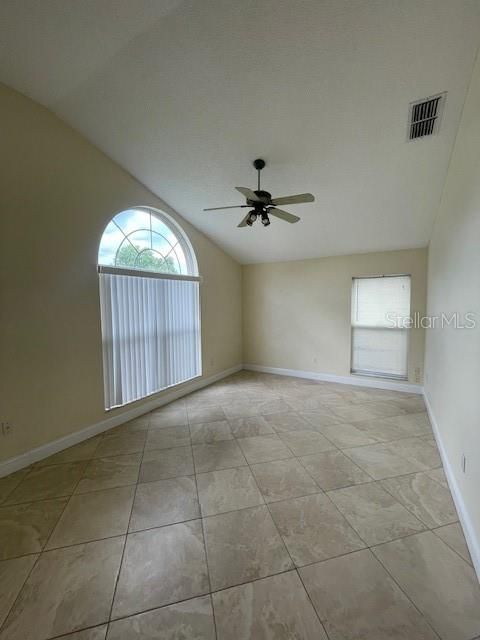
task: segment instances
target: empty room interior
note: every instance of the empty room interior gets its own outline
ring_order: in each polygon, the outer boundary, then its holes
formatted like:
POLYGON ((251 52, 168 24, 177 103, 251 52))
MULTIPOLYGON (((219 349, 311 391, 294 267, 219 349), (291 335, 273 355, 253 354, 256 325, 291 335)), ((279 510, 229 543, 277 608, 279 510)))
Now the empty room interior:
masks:
POLYGON ((480 0, 1 0, 0 19, 0 640, 480 640, 480 0))

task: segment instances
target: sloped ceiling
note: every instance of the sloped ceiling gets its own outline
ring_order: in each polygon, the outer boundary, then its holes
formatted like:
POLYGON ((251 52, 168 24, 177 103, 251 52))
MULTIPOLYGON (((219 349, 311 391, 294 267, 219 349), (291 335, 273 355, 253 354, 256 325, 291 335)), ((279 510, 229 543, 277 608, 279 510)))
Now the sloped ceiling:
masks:
POLYGON ((84 0, 4 0, 0 5, 0 80, 48 107, 79 131, 241 262, 262 262, 421 246, 428 243, 480 37, 480 2, 474 0, 84 0), (243 212, 202 213, 202 207, 241 203, 234 186, 255 186, 256 175, 250 163, 258 156, 268 161, 262 176, 264 187, 276 195, 312 191, 317 202, 288 208, 303 219, 294 226, 274 219, 270 227, 236 228, 243 212), (439 134, 428 139, 406 142, 406 125, 409 102, 443 91, 449 91, 439 134))

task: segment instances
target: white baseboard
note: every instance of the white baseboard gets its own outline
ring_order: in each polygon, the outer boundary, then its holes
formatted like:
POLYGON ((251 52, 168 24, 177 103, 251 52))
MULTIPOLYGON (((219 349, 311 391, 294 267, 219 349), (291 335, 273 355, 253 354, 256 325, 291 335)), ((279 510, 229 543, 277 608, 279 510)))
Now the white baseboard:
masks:
POLYGON ((362 377, 354 375, 350 376, 341 376, 332 374, 304 371, 293 369, 278 368, 252 364, 244 364, 243 368, 247 370, 255 371, 280 375, 296 377, 349 385, 391 390, 410 393, 411 394, 423 394, 423 389, 422 385, 403 382, 398 382, 394 380, 387 380, 371 377, 362 377))
POLYGON ((440 430, 427 395, 424 391, 424 398, 430 420, 437 445, 442 461, 444 470, 450 490, 459 518, 465 537, 477 577, 480 583, 480 541, 474 529, 464 501, 457 483, 444 445, 441 437, 440 430))
POLYGON ((238 365, 214 375, 196 379, 189 383, 185 383, 181 388, 167 391, 161 396, 144 403, 139 406, 133 407, 92 425, 14 457, 0 463, 0 478, 26 467, 34 463, 110 429, 140 416, 217 381, 241 370, 244 366, 238 365))

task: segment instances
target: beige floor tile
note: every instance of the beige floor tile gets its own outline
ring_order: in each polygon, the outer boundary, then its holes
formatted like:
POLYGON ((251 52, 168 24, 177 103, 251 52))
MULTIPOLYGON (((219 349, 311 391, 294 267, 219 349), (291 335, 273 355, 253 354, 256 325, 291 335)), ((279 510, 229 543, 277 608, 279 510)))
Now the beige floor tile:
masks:
POLYGON ((298 415, 304 419, 312 426, 321 430, 322 427, 329 425, 337 424, 341 422, 339 418, 333 414, 331 410, 325 407, 321 409, 316 411, 300 411, 298 415))
POLYGON ((192 452, 190 446, 184 446, 167 449, 153 450, 149 450, 145 451, 140 469, 139 482, 149 482, 182 476, 193 475, 194 471, 192 452))
POLYGON ((382 401, 395 400, 399 398, 399 393, 387 390, 368 388, 361 389, 357 387, 356 389, 352 388, 350 393, 352 402, 361 402, 359 403, 367 402, 382 401))
POLYGON ((309 423, 297 413, 290 412, 288 413, 271 414, 264 417, 270 426, 271 425, 275 432, 279 433, 286 432, 291 432, 309 429, 309 423))
POLYGON ((136 531, 194 519, 200 516, 195 480, 192 476, 167 479, 138 485, 132 512, 130 527, 130 531, 136 531))
POLYGON ((204 407, 190 407, 187 412, 189 424, 206 423, 225 420, 226 418, 223 408, 220 406, 211 405, 204 407))
POLYGON ((106 636, 107 628, 107 624, 99 626, 93 628, 87 629, 63 636, 57 637, 57 640, 105 640, 106 636))
POLYGON ((193 453, 195 461, 195 469, 197 473, 217 470, 241 466, 245 466, 247 462, 239 446, 235 440, 227 440, 208 444, 203 444, 193 445, 193 453))
POLYGON ((293 564, 266 506, 260 506, 209 517, 204 520, 205 542, 212 590, 217 590, 285 571, 293 568, 293 564))
POLYGON ((438 451, 437 443, 433 434, 425 434, 427 435, 416 436, 422 439, 424 441, 428 443, 432 446, 434 446, 438 451))
POLYGON ((248 467, 238 467, 240 468, 229 469, 197 474, 197 482, 199 499, 203 516, 213 515, 224 512, 260 505, 265 503, 252 474, 248 467))
POLYGON ((324 414, 325 418, 331 414, 332 419, 338 421, 338 419, 333 412, 330 414, 331 407, 327 405, 325 400, 329 400, 327 396, 316 396, 308 395, 310 396, 296 397, 288 397, 287 400, 290 410, 297 411, 305 418, 305 413, 319 413, 324 414))
POLYGON ((336 449, 335 445, 319 432, 310 430, 299 430, 279 434, 282 440, 296 456, 306 455, 313 453, 326 451, 336 449))
POLYGON ((346 448, 374 444, 378 442, 378 440, 359 428, 357 423, 356 425, 345 423, 338 423, 340 424, 326 425, 319 428, 319 431, 335 445, 340 448, 346 448))
POLYGON ((208 593, 209 586, 201 522, 197 520, 168 526, 132 534, 128 536, 112 612, 114 618, 130 615, 208 593))
POLYGON ((364 550, 302 568, 298 571, 331 640, 438 640, 436 635, 425 620, 402 592, 369 550, 364 550))
POLYGON ((398 427, 402 430, 403 437, 408 436, 418 436, 432 433, 431 427, 428 415, 425 411, 417 413, 409 413, 392 417, 386 419, 385 422, 398 427))
POLYGON ((8 507, 0 507, 0 560, 38 552, 42 550, 67 503, 68 498, 59 498, 40 502, 15 505, 8 507))
POLYGON ((107 433, 112 434, 135 433, 133 432, 148 430, 150 421, 150 414, 148 413, 134 419, 124 423, 120 425, 109 430, 107 433))
POLYGON ((30 472, 4 502, 3 505, 15 504, 71 495, 81 477, 86 466, 86 462, 71 463, 45 467, 34 468, 30 472))
POLYGON ((387 402, 370 402, 365 403, 332 407, 332 412, 343 422, 355 422, 369 420, 373 420, 377 418, 382 418, 394 416, 405 413, 403 410, 387 402))
POLYGON ((434 533, 441 539, 451 548, 455 551, 467 562, 472 566, 472 561, 460 523, 455 523, 443 526, 434 530, 434 533))
POLYGON ((188 425, 183 425, 181 426, 167 427, 159 429, 149 429, 146 442, 145 449, 147 451, 157 449, 165 449, 186 446, 190 446, 190 431, 188 425))
POLYGON ((229 422, 224 420, 214 422, 191 424, 190 426, 191 438, 193 444, 206 444, 233 439, 233 436, 231 432, 229 422))
POLYGON ((75 494, 137 484, 142 453, 135 453, 104 458, 96 458, 90 461, 86 467, 83 475, 75 490, 75 494))
POLYGON ((424 466, 418 463, 403 457, 397 453, 396 442, 392 442, 353 448, 343 449, 344 453, 375 480, 402 475, 424 470, 424 466))
POLYGON ((316 494, 299 498, 279 502, 269 506, 270 511, 291 556, 298 567, 348 553, 365 547, 364 543, 325 494, 316 494))
POLYGON ((108 640, 147 640, 151 639, 164 640, 216 640, 215 627, 210 596, 203 596, 143 613, 127 618, 110 622, 108 640))
POLYGON ((358 484, 371 481, 371 477, 352 462, 349 458, 339 451, 330 451, 301 457, 299 460, 311 476, 312 476, 322 489, 327 490, 358 484))
POLYGON ((1 627, 15 601, 18 594, 27 578, 39 555, 29 555, 24 557, 0 561, 0 627, 1 627))
POLYGON ((144 447, 146 435, 146 431, 138 431, 140 432, 112 435, 105 435, 96 449, 94 457, 99 458, 141 452, 144 447))
POLYGON ((258 403, 253 403, 244 397, 241 399, 229 399, 222 405, 226 416, 228 420, 246 417, 261 415, 257 409, 258 403))
POLYGON ((273 435, 257 436, 245 438, 240 438, 237 440, 249 464, 289 458, 294 456, 278 435, 274 434, 273 435))
POLYGON ((267 415, 291 411, 291 409, 284 400, 277 398, 265 400, 258 399, 256 400, 252 399, 232 400, 223 406, 227 419, 232 419, 260 415, 267 415))
POLYGON ((135 486, 127 486, 88 493, 73 496, 68 503, 46 546, 47 549, 62 547, 125 534, 127 529, 135 491, 135 486))
POLYGON ((264 498, 267 503, 294 497, 303 496, 322 491, 298 460, 292 458, 290 459, 274 461, 252 465, 251 469, 255 477, 256 482, 264 498))
POLYGON ((279 397, 274 397, 262 399, 264 395, 263 392, 260 395, 260 399, 255 401, 251 401, 252 406, 254 404, 257 411, 257 415, 261 415, 268 416, 266 415, 285 413, 291 410, 287 403, 283 399, 279 397))
POLYGON ((319 396, 322 401, 327 408, 334 409, 338 408, 345 407, 352 405, 354 399, 350 392, 334 393, 324 393, 319 396))
MULTIPOLYGON (((355 422, 354 426, 363 433, 365 437, 370 438, 377 442, 389 442, 410 436, 410 432, 406 432, 404 428, 392 422, 397 418, 381 418, 377 419, 355 422)), ((364 446, 359 444, 351 446, 364 446)), ((409 416, 400 416, 402 418, 409 416)))
POLYGON ((472 568, 451 549, 430 531, 385 544, 374 548, 375 554, 408 596, 425 616, 443 640, 468 640, 480 633, 480 587, 472 568))
POLYGON ((404 411, 408 413, 412 413, 425 412, 426 409, 424 400, 421 395, 417 395, 406 398, 397 398, 390 401, 395 405, 400 408, 404 411))
POLYGON ((329 496, 361 538, 370 546, 422 531, 426 527, 377 483, 370 483, 329 492, 329 496))
POLYGON ((426 475, 438 483, 442 485, 445 489, 450 490, 446 476, 443 468, 437 468, 426 472, 426 475))
POLYGON ((229 420, 230 428, 233 436, 237 438, 271 434, 274 433, 273 427, 270 425, 265 416, 251 416, 253 417, 239 418, 229 420))
POLYGON ((429 477, 425 472, 393 478, 381 481, 382 486, 426 525, 431 528, 454 522, 458 519, 455 507, 449 491, 429 477))
POLYGON ((150 414, 149 428, 159 428, 180 426, 188 424, 186 406, 176 406, 166 405, 166 406, 155 411, 150 414))
POLYGON ((440 467, 442 463, 436 444, 432 444, 431 440, 420 437, 413 437, 402 439, 395 442, 395 448, 400 455, 410 461, 421 466, 424 470, 440 467))
POLYGON ((2 640, 42 640, 106 622, 108 618, 124 542, 124 538, 114 538, 47 552, 42 554, 29 577, 4 625, 2 640))
POLYGON ((6 499, 20 483, 28 474, 31 468, 26 468, 13 473, 6 476, 0 479, 0 504, 2 504, 6 499))
POLYGON ((327 640, 327 637, 296 572, 292 571, 221 591, 212 595, 216 622, 218 640, 327 640))
POLYGON ((80 461, 85 460, 89 460, 93 457, 98 446, 103 437, 98 436, 86 440, 76 445, 63 450, 38 462, 34 465, 35 467, 80 461))

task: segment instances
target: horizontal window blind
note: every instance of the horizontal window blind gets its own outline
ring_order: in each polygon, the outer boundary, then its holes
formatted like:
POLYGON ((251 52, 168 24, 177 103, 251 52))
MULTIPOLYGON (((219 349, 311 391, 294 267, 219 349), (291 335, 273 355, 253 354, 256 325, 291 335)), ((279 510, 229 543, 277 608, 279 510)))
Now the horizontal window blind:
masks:
POLYGON ((143 276, 111 273, 99 271, 105 392, 105 404, 108 409, 136 400, 174 385, 191 379, 201 374, 201 358, 199 300, 199 278, 177 278, 147 275, 143 276))
POLYGON ((407 379, 408 330, 402 320, 410 316, 410 276, 385 276, 368 278, 354 278, 352 289, 352 372, 388 377, 407 379))

